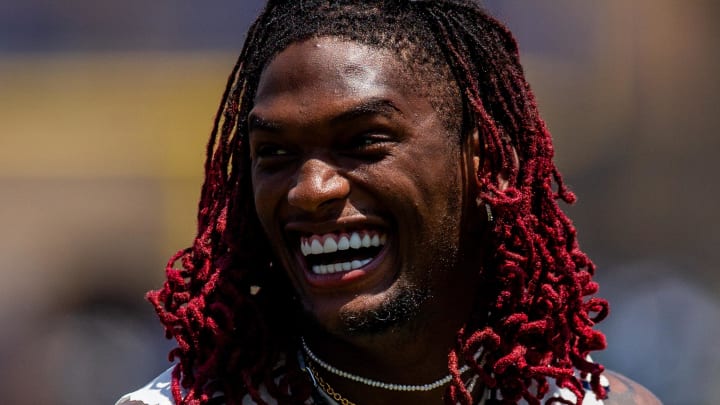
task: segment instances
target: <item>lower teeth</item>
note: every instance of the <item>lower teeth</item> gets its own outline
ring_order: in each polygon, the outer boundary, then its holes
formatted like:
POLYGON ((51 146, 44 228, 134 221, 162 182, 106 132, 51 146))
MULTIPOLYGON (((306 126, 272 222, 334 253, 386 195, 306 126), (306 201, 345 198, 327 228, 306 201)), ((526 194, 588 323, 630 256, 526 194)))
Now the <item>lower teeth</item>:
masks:
POLYGON ((358 269, 364 266, 369 263, 373 259, 369 258, 364 260, 355 260, 348 262, 339 263, 324 265, 313 265, 312 268, 313 273, 318 274, 330 274, 338 272, 347 271, 358 269))

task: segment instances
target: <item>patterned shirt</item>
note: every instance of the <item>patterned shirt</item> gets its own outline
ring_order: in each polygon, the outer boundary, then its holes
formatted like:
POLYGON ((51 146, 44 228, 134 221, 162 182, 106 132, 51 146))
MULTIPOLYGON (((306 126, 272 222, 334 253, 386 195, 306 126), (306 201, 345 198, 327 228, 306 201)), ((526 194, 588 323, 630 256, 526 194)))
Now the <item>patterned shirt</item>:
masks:
MULTIPOLYGON (((125 395, 117 401, 115 405, 174 405, 171 390, 171 381, 172 367, 138 390, 125 395)), ((339 405, 322 390, 318 388, 315 391, 314 395, 305 402, 306 405, 339 405)), ((554 397, 559 397, 574 402, 576 399, 575 395, 568 389, 558 387, 553 384, 553 380, 549 379, 552 388, 551 389, 550 395, 554 397)), ((597 398, 592 391, 588 382, 583 383, 586 393, 582 405, 602 405, 603 401, 597 398)), ((259 391, 263 400, 270 404, 278 404, 270 395, 264 386, 260 386, 259 391)), ((242 405, 253 405, 255 403, 248 395, 242 400, 242 405)), ((601 375, 601 384, 607 389, 609 389, 609 384, 607 379, 601 375)), ((221 396, 223 395, 219 393, 217 399, 219 404, 223 403, 221 396)), ((522 399, 518 404, 523 405, 528 404, 522 399)))

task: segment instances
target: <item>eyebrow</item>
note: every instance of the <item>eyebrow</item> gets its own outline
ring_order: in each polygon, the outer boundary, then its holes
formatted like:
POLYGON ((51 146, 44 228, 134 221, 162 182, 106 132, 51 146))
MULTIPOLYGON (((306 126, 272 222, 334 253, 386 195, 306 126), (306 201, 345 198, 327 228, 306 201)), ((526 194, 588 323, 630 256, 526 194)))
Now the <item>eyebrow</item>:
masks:
POLYGON ((278 122, 265 119, 256 115, 252 114, 249 116, 248 127, 249 131, 257 130, 261 130, 269 132, 279 132, 282 128, 282 124, 278 122))
MULTIPOLYGON (((330 118, 330 125, 336 125, 370 115, 379 115, 389 117, 396 115, 404 116, 403 112, 391 101, 383 98, 372 98, 364 101, 330 118)), ((248 131, 259 130, 270 132, 278 132, 282 130, 283 126, 282 122, 278 121, 269 120, 254 114, 251 114, 248 119, 248 131)))
POLYGON ((379 115, 389 117, 398 114, 404 116, 402 112, 392 101, 381 98, 373 98, 365 101, 359 104, 354 106, 334 117, 330 121, 331 124, 336 125, 340 123, 360 118, 364 116, 373 115, 379 115))

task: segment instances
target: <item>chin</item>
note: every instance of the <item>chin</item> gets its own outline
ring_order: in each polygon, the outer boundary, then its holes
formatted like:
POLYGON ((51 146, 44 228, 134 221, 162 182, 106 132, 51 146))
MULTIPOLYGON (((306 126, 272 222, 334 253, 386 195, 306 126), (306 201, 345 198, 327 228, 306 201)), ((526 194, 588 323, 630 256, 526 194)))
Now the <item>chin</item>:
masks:
POLYGON ((379 294, 370 296, 366 295, 357 297, 344 305, 331 305, 324 311, 318 306, 306 308, 306 314, 316 325, 330 334, 345 337, 370 337, 400 330, 410 326, 419 316, 422 306, 431 296, 429 289, 415 286, 395 286, 379 294))

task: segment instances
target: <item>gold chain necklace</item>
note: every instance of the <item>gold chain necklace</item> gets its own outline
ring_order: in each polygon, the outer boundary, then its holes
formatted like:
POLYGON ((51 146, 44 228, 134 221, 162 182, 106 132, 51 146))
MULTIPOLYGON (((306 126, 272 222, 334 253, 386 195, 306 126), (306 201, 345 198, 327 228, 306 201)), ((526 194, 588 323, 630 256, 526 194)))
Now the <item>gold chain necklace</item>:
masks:
POLYGON ((307 364, 307 368, 310 372, 320 388, 329 396, 341 405, 356 405, 355 403, 342 396, 339 392, 336 391, 323 379, 319 375, 315 369, 311 364, 307 364))
MULTIPOLYGON (((338 392, 318 374, 317 370, 313 367, 312 362, 307 360, 315 361, 320 360, 310 351, 303 338, 302 341, 305 351, 311 358, 306 360, 302 353, 303 352, 298 352, 298 360, 302 369, 308 372, 315 385, 320 387, 322 391, 339 404, 342 405, 356 405, 355 403, 344 397, 338 392)), ((485 392, 482 389, 481 395, 477 404, 485 404, 484 397, 485 392)), ((459 370, 461 374, 468 370, 470 366, 466 365, 459 370)), ((474 386, 477 376, 477 374, 472 380, 471 386, 474 386)), ((321 362, 321 366, 326 367, 321 362)), ((424 391, 428 389, 420 389, 424 391)))

